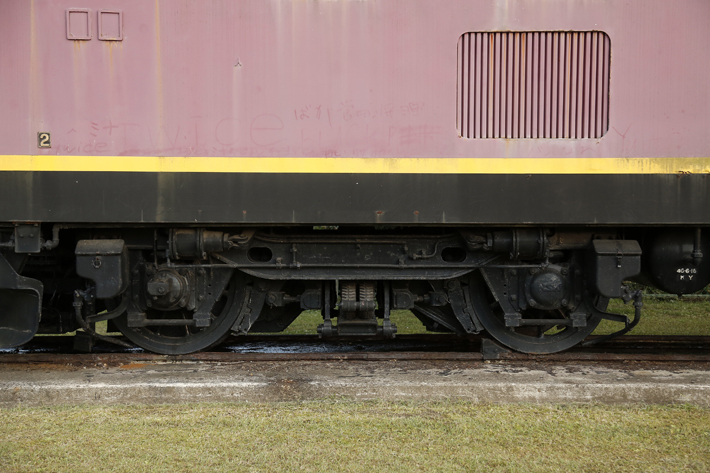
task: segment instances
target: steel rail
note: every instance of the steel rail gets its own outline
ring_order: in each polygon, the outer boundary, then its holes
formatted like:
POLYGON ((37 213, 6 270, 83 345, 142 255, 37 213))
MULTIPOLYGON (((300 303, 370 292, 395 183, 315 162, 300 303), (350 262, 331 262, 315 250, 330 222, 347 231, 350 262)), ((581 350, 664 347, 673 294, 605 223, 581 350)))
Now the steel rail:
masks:
POLYGON ((117 366, 131 364, 196 363, 283 362, 326 361, 332 362, 369 361, 385 362, 392 361, 449 361, 470 362, 490 360, 528 362, 627 362, 632 361, 655 362, 710 362, 710 351, 703 354, 693 353, 614 353, 570 352, 545 355, 525 354, 513 352, 503 353, 487 358, 481 352, 360 352, 338 353, 245 353, 211 352, 183 355, 161 355, 146 353, 63 354, 0 354, 0 365, 40 365, 44 367, 51 365, 93 366, 98 365, 117 366))
MULTIPOLYGON (((466 339, 449 335, 403 335, 397 338, 403 341, 424 341, 446 345, 449 351, 354 351, 350 352, 242 353, 221 351, 205 352, 183 355, 162 355, 138 352, 90 353, 83 354, 69 353, 0 353, 0 365, 72 365, 76 366, 105 365, 119 366, 129 364, 183 363, 296 362, 305 361, 449 361, 472 362, 488 360, 502 360, 522 362, 625 362, 632 361, 655 362, 710 362, 710 336, 658 336, 628 335, 602 344, 591 349, 577 347, 564 352, 552 354, 523 354, 503 349, 493 355, 480 352, 481 337, 470 337, 466 339)), ((291 342, 302 343, 306 347, 313 342, 324 343, 323 339, 308 335, 286 336, 257 335, 245 337, 233 337, 220 347, 236 344, 249 343, 291 342)), ((373 338, 366 339, 361 337, 350 341, 361 342, 378 340, 373 338)))

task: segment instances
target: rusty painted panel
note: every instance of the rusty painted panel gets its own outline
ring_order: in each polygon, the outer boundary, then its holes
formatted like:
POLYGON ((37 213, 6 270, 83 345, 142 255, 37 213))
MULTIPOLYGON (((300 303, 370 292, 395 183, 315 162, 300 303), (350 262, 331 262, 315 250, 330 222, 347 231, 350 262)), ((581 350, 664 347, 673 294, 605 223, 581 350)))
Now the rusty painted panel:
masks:
POLYGON ((360 1, 232 0, 196 1, 186 0, 0 0, 0 154, 39 154, 109 156, 318 156, 495 158, 516 157, 650 157, 710 155, 710 52, 705 48, 710 2, 702 0, 601 0, 577 2, 558 0, 497 1, 373 0, 360 1), (71 8, 90 8, 93 39, 84 41, 66 39, 66 11, 71 8), (98 41, 98 10, 123 12, 122 41, 98 41), (465 55, 456 53, 459 38, 472 32, 511 32, 499 35, 470 34, 466 47, 471 69, 465 72, 473 93, 460 87, 458 74, 465 55), (52 133, 52 149, 39 150, 36 138, 39 131, 52 133), (470 140, 458 137, 464 114, 468 121, 461 131, 462 136, 529 138, 510 141, 502 139, 470 140), (570 33, 604 31, 608 39, 596 33, 570 33))

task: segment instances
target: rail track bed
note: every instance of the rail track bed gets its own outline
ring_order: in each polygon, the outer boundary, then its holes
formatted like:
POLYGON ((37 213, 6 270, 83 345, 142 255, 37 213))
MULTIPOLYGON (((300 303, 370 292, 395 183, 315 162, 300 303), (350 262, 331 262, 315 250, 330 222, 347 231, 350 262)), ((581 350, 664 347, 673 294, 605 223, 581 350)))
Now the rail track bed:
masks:
POLYGON ((213 351, 177 356, 156 355, 138 350, 119 350, 112 346, 97 344, 92 353, 75 353, 73 337, 39 337, 30 345, 14 351, 0 353, 0 407, 88 404, 178 403, 191 402, 257 402, 367 400, 437 401, 453 399, 482 403, 652 403, 656 404, 685 403, 710 406, 710 337, 668 337, 627 336, 592 347, 575 349, 552 355, 525 355, 500 349, 481 337, 464 339, 446 335, 403 335, 392 341, 365 339, 323 340, 310 336, 249 336, 229 339, 213 351))
POLYGON ((0 364, 26 364, 90 366, 94 364, 116 366, 129 363, 182 362, 202 362, 223 363, 249 361, 279 362, 298 361, 369 361, 414 360, 466 361, 505 360, 521 362, 617 362, 634 361, 657 362, 710 362, 710 336, 660 336, 628 335, 587 347, 576 347, 561 353, 549 354, 526 354, 510 351, 483 337, 464 338, 447 335, 402 335, 391 341, 365 337, 324 339, 309 335, 280 336, 254 335, 245 337, 232 337, 211 351, 182 355, 162 355, 146 352, 140 349, 124 349, 102 342, 91 346, 91 352, 81 352, 81 347, 86 348, 86 340, 78 342, 72 337, 37 337, 30 343, 18 349, 0 351, 0 364))

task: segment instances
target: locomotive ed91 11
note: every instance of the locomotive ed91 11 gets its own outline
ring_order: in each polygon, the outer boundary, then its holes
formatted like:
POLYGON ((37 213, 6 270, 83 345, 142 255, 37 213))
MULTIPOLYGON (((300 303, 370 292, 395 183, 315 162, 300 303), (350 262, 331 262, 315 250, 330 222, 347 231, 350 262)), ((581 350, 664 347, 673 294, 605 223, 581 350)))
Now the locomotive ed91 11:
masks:
POLYGON ((231 334, 283 331, 304 310, 321 311, 320 336, 396 336, 390 310, 410 310, 431 331, 465 335, 483 333, 515 351, 550 354, 580 343, 605 319, 625 334, 640 318, 641 296, 624 283, 633 280, 675 294, 690 294, 710 284, 710 50, 705 47, 710 1, 600 0, 581 2, 562 0, 328 0, 3 0, 0 7, 0 348, 24 345, 38 333, 84 332, 121 344, 131 343, 157 353, 178 354, 207 349, 231 334), (637 305, 633 319, 606 311, 612 297, 637 305), (94 324, 104 320, 126 338, 98 336, 94 324))

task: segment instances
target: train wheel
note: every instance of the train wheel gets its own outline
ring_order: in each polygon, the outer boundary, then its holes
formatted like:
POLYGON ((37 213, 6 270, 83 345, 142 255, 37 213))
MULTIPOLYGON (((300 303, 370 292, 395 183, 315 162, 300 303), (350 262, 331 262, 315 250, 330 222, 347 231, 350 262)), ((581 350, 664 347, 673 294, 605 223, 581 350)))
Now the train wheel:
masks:
MULTIPOLYGON (((514 350, 525 353, 546 354, 560 352, 576 345, 593 332, 601 320, 600 316, 589 311, 586 327, 573 327, 568 325, 554 324, 514 327, 507 327, 502 310, 478 271, 471 276, 470 289, 471 303, 484 328, 496 340, 514 350)), ((525 320, 538 319, 558 319, 562 322, 567 322, 569 313, 565 310, 561 309, 553 311, 549 310, 527 309, 521 314, 525 320)), ((596 308, 604 309, 608 300, 599 300, 596 308)))
MULTIPOLYGON (((231 328, 239 315, 239 310, 244 300, 246 283, 239 273, 233 277, 226 289, 222 298, 216 302, 211 311, 211 322, 209 326, 204 328, 198 328, 188 324, 171 326, 128 327, 126 314, 114 319, 116 325, 127 338, 137 345, 149 351, 162 354, 173 355, 186 354, 207 349, 221 342, 230 334, 231 328)), ((192 313, 186 310, 167 311, 149 310, 145 313, 148 319, 170 319, 183 318, 187 321, 192 319, 192 313)))

